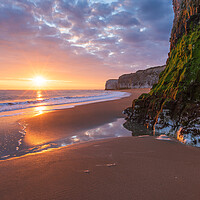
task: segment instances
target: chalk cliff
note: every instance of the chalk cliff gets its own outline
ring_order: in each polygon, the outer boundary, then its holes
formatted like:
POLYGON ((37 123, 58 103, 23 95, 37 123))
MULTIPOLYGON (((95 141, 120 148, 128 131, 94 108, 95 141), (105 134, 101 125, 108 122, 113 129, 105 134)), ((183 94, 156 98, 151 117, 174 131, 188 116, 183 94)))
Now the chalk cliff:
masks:
POLYGON ((108 79, 110 80, 106 81, 105 89, 108 90, 117 90, 118 88, 118 79, 108 79))
POLYGON ((165 69, 165 66, 157 66, 159 67, 154 67, 144 70, 140 70, 135 73, 125 74, 119 77, 119 79, 111 79, 106 82, 105 89, 108 90, 114 89, 113 90, 119 89, 123 89, 142 88, 150 88, 155 84, 158 82, 160 73, 165 69))
POLYGON ((172 135, 184 143, 196 146, 200 146, 200 0, 173 0, 173 4, 175 16, 172 29, 170 42, 171 44, 171 48, 167 62, 167 65, 165 69, 161 74, 158 84, 154 85, 149 94, 143 94, 137 99, 133 101, 132 107, 126 109, 124 112, 127 116, 127 122, 125 126, 130 129, 135 128, 132 126, 135 122, 143 124, 154 131, 154 133, 172 135))
POLYGON ((118 87, 121 89, 140 88, 150 88, 155 84, 157 83, 159 79, 159 75, 165 68, 165 66, 157 66, 159 67, 155 67, 144 70, 140 70, 135 73, 127 74, 120 76, 118 80, 118 87))

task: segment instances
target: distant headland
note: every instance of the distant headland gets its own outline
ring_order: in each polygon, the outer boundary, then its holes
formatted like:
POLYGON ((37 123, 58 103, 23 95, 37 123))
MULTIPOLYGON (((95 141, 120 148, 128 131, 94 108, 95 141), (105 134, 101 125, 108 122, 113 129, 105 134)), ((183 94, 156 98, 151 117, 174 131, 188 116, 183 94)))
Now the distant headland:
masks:
POLYGON ((126 74, 122 75, 117 79, 110 79, 106 81, 105 88, 107 90, 129 89, 140 88, 150 88, 155 84, 158 82, 160 73, 163 72, 166 66, 167 65, 162 65, 164 66, 158 66, 150 68, 144 70, 140 70, 135 73, 126 74))

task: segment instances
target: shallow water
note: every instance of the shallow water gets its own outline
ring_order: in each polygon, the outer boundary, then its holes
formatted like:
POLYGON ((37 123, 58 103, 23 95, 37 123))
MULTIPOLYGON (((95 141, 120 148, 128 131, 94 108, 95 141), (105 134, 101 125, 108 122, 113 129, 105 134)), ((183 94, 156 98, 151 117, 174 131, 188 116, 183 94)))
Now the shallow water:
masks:
POLYGON ((75 106, 105 101, 113 100, 122 98, 131 95, 127 92, 96 90, 71 90, 39 91, 4 91, 0 90, 0 155, 1 157, 10 155, 14 156, 19 153, 17 152, 26 148, 24 142, 23 142, 25 134, 26 124, 21 124, 18 122, 22 119, 31 117, 55 110, 60 109, 71 108, 75 106))
MULTIPOLYGON (((0 160, 3 160, 8 159, 14 157, 19 157, 28 154, 38 153, 40 152, 62 147, 77 143, 85 142, 87 141, 91 141, 109 138, 121 137, 132 136, 132 133, 126 129, 125 129, 123 125, 125 121, 123 118, 118 118, 116 121, 105 124, 96 128, 81 132, 79 132, 75 135, 69 136, 60 140, 54 141, 40 145, 32 147, 27 148, 26 144, 22 144, 23 137, 19 138, 17 143, 12 143, 12 148, 8 148, 7 151, 0 152, 1 154, 0 160)), ((25 130, 26 126, 25 128, 24 126, 24 132, 25 130)), ((23 131, 22 134, 23 136, 23 131)), ((32 133, 27 133, 30 134, 32 133)))

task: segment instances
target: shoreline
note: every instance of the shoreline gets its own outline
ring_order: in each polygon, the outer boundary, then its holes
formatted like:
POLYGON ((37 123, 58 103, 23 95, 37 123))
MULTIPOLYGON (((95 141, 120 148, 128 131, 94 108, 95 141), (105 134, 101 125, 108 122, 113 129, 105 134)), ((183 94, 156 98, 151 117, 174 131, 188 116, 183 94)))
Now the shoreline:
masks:
MULTIPOLYGON (((1 179, 0 186, 0 194, 2 200, 13 200, 17 199, 24 200, 28 199, 33 200, 61 200, 65 199, 76 200, 99 200, 122 199, 126 200, 135 199, 139 200, 150 199, 164 199, 162 200, 174 199, 181 200, 186 199, 195 200, 200 198, 200 193, 198 189, 200 182, 200 174, 198 173, 200 166, 200 149, 190 146, 184 145, 173 139, 143 135, 144 136, 124 137, 118 137, 78 143, 53 149, 48 149, 43 152, 28 154, 15 158, 11 158, 0 162, 1 179)), ((67 126, 71 123, 71 130, 78 125, 81 130, 90 128, 98 125, 123 115, 121 108, 125 106, 130 106, 130 102, 134 96, 130 97, 119 100, 90 104, 76 107, 71 109, 59 110, 41 115, 28 119, 35 132, 29 132, 24 136, 35 142, 44 141, 44 136, 51 140, 56 133, 56 137, 62 137, 67 126), (38 130, 46 130, 43 135, 39 134, 38 130), (71 120, 66 120, 71 115, 71 120), (58 122, 53 123, 56 118, 58 122), (57 127, 52 130, 53 125, 57 127), (74 113, 72 116, 72 109, 74 113)))
POLYGON ((55 147, 56 145, 52 144, 60 140, 69 138, 70 141, 66 143, 70 143, 71 139, 70 137, 74 136, 79 133, 91 129, 104 125, 104 124, 114 122, 118 118, 124 118, 122 111, 127 107, 131 105, 132 100, 138 97, 141 93, 148 92, 150 89, 135 89, 131 90, 126 90, 132 95, 115 100, 110 100, 101 102, 87 103, 83 105, 77 105, 70 108, 55 110, 38 115, 34 115, 30 117, 21 119, 16 122, 21 130, 19 130, 19 136, 15 143, 16 150, 8 151, 2 155, 1 159, 5 160, 11 157, 17 157, 24 154, 27 150, 27 153, 33 149, 36 151, 37 149, 46 145, 55 147))
POLYGON ((92 142, 104 140, 112 138, 123 137, 132 137, 132 133, 128 130, 127 130, 121 125, 125 122, 124 118, 119 118, 113 122, 107 123, 101 126, 96 127, 96 128, 85 131, 78 132, 76 135, 70 136, 67 137, 59 140, 52 141, 47 143, 24 149, 20 149, 22 150, 16 152, 14 155, 12 154, 6 156, 2 156, 0 159, 0 163, 2 161, 16 159, 27 156, 36 155, 34 154, 44 153, 48 151, 52 151, 58 149, 66 147, 70 147, 72 145, 76 145, 85 143, 90 142, 92 142))
MULTIPOLYGON (((0 117, 7 117, 16 115, 20 115, 21 112, 25 110, 25 114, 27 111, 27 113, 32 111, 32 113, 35 108, 42 107, 47 109, 41 110, 43 112, 50 112, 56 110, 71 108, 76 106, 89 104, 94 103, 116 100, 130 96, 128 91, 110 91, 114 93, 105 94, 101 94, 92 96, 88 95, 89 96, 83 96, 61 97, 63 96, 53 97, 53 96, 48 98, 46 97, 39 99, 35 99, 15 100, 12 102, 0 102, 2 104, 3 104, 0 110, 0 117), (63 98, 67 100, 65 101, 58 101, 62 99, 63 98), (12 108, 6 106, 13 106, 12 108), (52 102, 50 101, 54 101, 54 103, 52 102), (11 112, 12 114, 9 113, 11 112)), ((105 93, 109 92, 105 90, 100 91, 105 93)), ((92 90, 90 91, 94 91, 96 90, 92 90)))
POLYGON ((89 104, 75 106, 75 107, 71 108, 56 110, 26 119, 22 119, 23 123, 27 124, 26 132, 32 134, 26 134, 24 137, 24 142, 29 146, 41 145, 41 144, 60 139, 67 137, 65 136, 73 135, 79 132, 94 128, 110 122, 112 122, 118 118, 124 118, 122 112, 126 107, 131 106, 132 100, 135 99, 143 93, 148 92, 150 89, 135 89, 133 90, 129 90, 130 96, 115 100, 109 101, 98 102, 89 104))

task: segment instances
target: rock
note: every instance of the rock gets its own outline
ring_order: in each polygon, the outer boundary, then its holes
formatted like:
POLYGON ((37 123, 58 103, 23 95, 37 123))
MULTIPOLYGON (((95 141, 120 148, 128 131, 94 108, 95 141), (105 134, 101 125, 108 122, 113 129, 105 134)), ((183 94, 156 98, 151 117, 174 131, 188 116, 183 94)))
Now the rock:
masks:
POLYGON ((171 41, 170 39, 171 45, 171 49, 173 49, 177 43, 180 37, 181 38, 185 32, 186 34, 194 27, 199 23, 199 17, 200 19, 199 12, 199 8, 200 4, 199 0, 172 0, 173 2, 173 6, 175 15, 174 19, 173 26, 171 34, 171 41))
POLYGON ((89 174, 90 172, 90 170, 84 170, 84 173, 89 174))
POLYGON ((105 165, 108 167, 118 166, 116 164, 116 163, 110 163, 105 165))
POLYGON ((200 7, 199 0, 173 0, 173 3, 175 15, 171 36, 171 48, 165 69, 161 74, 157 84, 153 86, 149 94, 144 94, 132 102, 132 109, 126 109, 124 113, 127 113, 127 120, 131 123, 140 123, 153 130, 155 134, 164 134, 173 136, 185 144, 189 144, 200 147, 200 36, 200 7))
POLYGON ((111 79, 106 82, 105 89, 108 90, 126 89, 141 88, 150 88, 155 84, 158 82, 160 73, 165 69, 165 65, 163 66, 154 67, 144 70, 140 70, 135 73, 125 74, 119 77, 119 79, 111 79))
POLYGON ((119 77, 118 83, 118 87, 121 89, 125 89, 142 88, 150 88, 155 84, 158 82, 160 73, 165 69, 165 66, 157 66, 159 67, 155 67, 144 70, 140 70, 135 73, 127 74, 125 74, 119 77))
POLYGON ((105 89, 108 90, 117 90, 118 88, 118 79, 111 79, 107 81, 106 82, 105 89))

